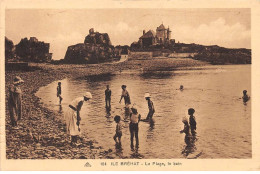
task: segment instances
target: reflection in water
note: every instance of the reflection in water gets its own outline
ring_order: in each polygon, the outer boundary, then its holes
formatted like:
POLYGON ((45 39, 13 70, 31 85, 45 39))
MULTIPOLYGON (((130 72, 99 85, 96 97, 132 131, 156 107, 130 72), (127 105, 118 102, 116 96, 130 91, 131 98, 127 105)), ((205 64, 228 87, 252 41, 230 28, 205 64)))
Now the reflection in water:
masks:
POLYGON ((59 105, 59 113, 63 113, 62 109, 62 105, 59 105))
POLYGON ((95 75, 80 77, 76 79, 81 81, 82 80, 94 82, 98 82, 103 81, 101 82, 111 81, 115 75, 110 73, 105 74, 95 75))
POLYGON ((123 149, 121 144, 117 143, 115 145, 115 151, 117 156, 122 157, 123 155, 123 149))
POLYGON ((110 117, 111 115, 110 110, 111 112, 111 107, 106 107, 106 113, 107 113, 106 117, 110 117))
POLYGON ((170 72, 166 71, 147 71, 149 72, 144 72, 139 76, 145 79, 167 79, 172 77, 173 76, 172 72, 168 71, 170 72))
POLYGON ((113 118, 116 115, 121 115, 123 127, 122 134, 122 150, 117 151, 128 157, 132 156, 138 158, 143 155, 146 158, 184 158, 180 152, 185 149, 189 152, 191 146, 183 148, 183 135, 179 134, 181 127, 181 120, 187 113, 188 108, 193 107, 197 113, 196 117, 198 125, 197 132, 200 137, 198 141, 194 141, 194 146, 204 152, 200 158, 246 158, 251 157, 251 104, 250 99, 245 106, 241 101, 241 92, 246 88, 251 95, 251 90, 250 65, 233 65, 231 66, 210 66, 206 69, 201 69, 186 71, 178 71, 156 72, 150 75, 142 75, 141 72, 133 71, 124 71, 115 75, 107 75, 87 77, 76 79, 66 79, 62 80, 62 108, 59 107, 56 95, 56 90, 57 82, 53 82, 47 86, 40 88, 36 95, 40 97, 45 106, 50 109, 63 112, 64 113, 69 103, 76 97, 82 96, 86 91, 90 91, 93 95, 93 99, 82 107, 82 134, 97 141, 99 145, 105 148, 114 148, 115 144, 113 138, 115 131, 115 124, 113 118), (138 153, 132 153, 130 146, 129 113, 124 104, 119 104, 118 101, 122 93, 121 84, 127 85, 128 91, 131 95, 131 102, 136 104, 138 111, 144 118, 149 111, 147 106, 147 102, 144 98, 144 94, 149 92, 156 107, 156 111, 153 117, 155 123, 141 121, 139 124, 139 146, 138 153), (104 108, 105 104, 105 93, 106 85, 109 85, 112 92, 111 101, 111 109, 104 108), (185 86, 185 90, 179 91, 180 85, 185 86), (223 71, 215 70, 217 69, 223 69, 223 71))
POLYGON ((190 136, 188 141, 186 140, 186 136, 184 140, 186 144, 183 149, 182 152, 182 154, 186 157, 190 154, 195 152, 197 149, 195 143, 197 140, 196 135, 194 136, 190 136))
POLYGON ((125 107, 125 112, 124 117, 125 115, 125 120, 129 120, 129 117, 131 113, 131 109, 130 109, 129 105, 125 107))
POLYGON ((141 159, 145 157, 141 154, 139 152, 138 148, 136 149, 132 149, 132 153, 133 152, 130 156, 132 158, 134 158, 141 159))

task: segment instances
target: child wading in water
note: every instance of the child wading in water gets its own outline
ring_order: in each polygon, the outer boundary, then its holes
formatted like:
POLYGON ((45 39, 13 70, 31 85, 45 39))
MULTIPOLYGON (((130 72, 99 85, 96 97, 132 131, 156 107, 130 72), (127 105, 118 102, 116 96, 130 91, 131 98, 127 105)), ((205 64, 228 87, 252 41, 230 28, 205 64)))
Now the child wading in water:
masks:
POLYGON ((188 147, 191 143, 191 133, 189 124, 187 118, 183 118, 182 122, 184 123, 184 129, 179 132, 181 133, 185 133, 185 142, 188 147))
POLYGON ((110 89, 109 90, 109 85, 107 85, 107 89, 105 91, 105 96, 106 108, 111 108, 111 93, 112 93, 110 89))
POLYGON ((130 115, 130 122, 129 126, 131 143, 131 147, 132 151, 134 148, 133 142, 134 136, 136 140, 136 149, 140 148, 139 147, 139 142, 138 133, 139 129, 138 124, 141 118, 141 116, 137 111, 137 110, 134 106, 131 108, 132 112, 130 115))
POLYGON ((244 103, 246 103, 250 98, 247 94, 247 90, 243 90, 243 97, 242 98, 244 103))
POLYGON ((179 89, 182 91, 184 89, 183 84, 182 86, 181 84, 179 89))
POLYGON ((195 137, 196 135, 196 125, 197 125, 195 117, 193 114, 195 113, 195 110, 193 108, 189 108, 191 109, 188 109, 188 114, 190 115, 189 120, 190 127, 192 136, 195 137))
POLYGON ((61 82, 58 82, 57 91, 57 97, 59 97, 59 103, 61 106, 61 102, 63 99, 61 96, 61 82))
POLYGON ((116 132, 113 138, 114 138, 115 141, 117 145, 121 146, 121 142, 122 132, 122 126, 120 122, 121 121, 121 117, 117 115, 114 117, 114 121, 117 123, 116 128, 116 132), (118 142, 117 140, 118 138, 118 142))
POLYGON ((193 147, 191 136, 191 133, 189 124, 187 118, 183 118, 182 122, 184 123, 184 129, 179 132, 181 133, 185 133, 185 137, 184 142, 185 140, 186 145, 182 152, 182 153, 186 155, 186 156, 194 150, 193 147))
POLYGON ((121 86, 122 90, 122 94, 119 102, 120 104, 123 97, 124 99, 125 105, 127 106, 131 104, 130 97, 130 96, 127 90, 126 89, 126 85, 123 85, 121 86))
POLYGON ((146 120, 151 120, 152 122, 153 113, 154 115, 155 111, 153 103, 150 98, 151 98, 150 94, 148 93, 145 94, 145 98, 147 101, 149 110, 148 114, 146 118, 146 120))

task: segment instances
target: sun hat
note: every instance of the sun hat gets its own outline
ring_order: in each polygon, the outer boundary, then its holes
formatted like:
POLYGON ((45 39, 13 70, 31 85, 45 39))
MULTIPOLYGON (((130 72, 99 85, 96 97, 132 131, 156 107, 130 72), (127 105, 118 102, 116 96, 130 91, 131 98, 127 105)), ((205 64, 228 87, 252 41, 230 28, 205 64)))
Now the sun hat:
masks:
POLYGON ((84 96, 85 97, 89 99, 93 98, 92 97, 92 94, 90 92, 86 92, 84 96))
POLYGON ((150 98, 151 97, 149 93, 145 93, 144 98, 150 98))
POLYGON ((25 82, 18 76, 17 75, 14 79, 14 80, 13 84, 17 84, 25 82))

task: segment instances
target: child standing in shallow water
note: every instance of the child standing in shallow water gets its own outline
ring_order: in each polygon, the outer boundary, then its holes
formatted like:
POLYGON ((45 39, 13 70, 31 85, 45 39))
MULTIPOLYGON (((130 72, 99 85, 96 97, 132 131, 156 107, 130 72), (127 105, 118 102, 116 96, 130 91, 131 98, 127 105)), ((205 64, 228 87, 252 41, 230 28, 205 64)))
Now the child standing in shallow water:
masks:
POLYGON ((192 136, 196 136, 196 125, 197 125, 195 117, 193 114, 195 113, 195 110, 192 108, 191 107, 188 111, 189 116, 190 114, 189 121, 190 127, 192 136))
POLYGON ((114 138, 115 142, 120 145, 121 145, 122 130, 122 126, 120 122, 121 121, 121 117, 117 115, 114 117, 114 121, 117 123, 116 128, 116 132, 113 138, 114 138), (117 140, 118 138, 118 142, 117 140))
POLYGON ((63 99, 61 96, 61 82, 58 82, 57 91, 57 97, 59 97, 59 103, 61 106, 61 102, 63 99))
POLYGON ((185 142, 187 146, 190 146, 191 144, 191 133, 189 124, 187 119, 185 118, 184 117, 182 121, 184 124, 184 129, 179 132, 181 133, 185 133, 185 142))
POLYGON ((130 115, 130 121, 129 128, 130 132, 131 148, 133 151, 134 147, 133 142, 135 136, 136 142, 136 149, 140 148, 139 147, 139 142, 138 133, 139 129, 138 124, 141 118, 141 116, 138 112, 136 107, 132 106, 134 107, 131 108, 132 112, 130 115))
POLYGON ((150 98, 151 98, 150 94, 149 93, 145 93, 145 99, 147 100, 149 112, 146 118, 146 120, 152 119, 153 115, 155 112, 154 106, 153 103, 150 98))
POLYGON ((243 90, 243 97, 242 98, 244 103, 246 103, 250 98, 247 94, 247 90, 243 90))

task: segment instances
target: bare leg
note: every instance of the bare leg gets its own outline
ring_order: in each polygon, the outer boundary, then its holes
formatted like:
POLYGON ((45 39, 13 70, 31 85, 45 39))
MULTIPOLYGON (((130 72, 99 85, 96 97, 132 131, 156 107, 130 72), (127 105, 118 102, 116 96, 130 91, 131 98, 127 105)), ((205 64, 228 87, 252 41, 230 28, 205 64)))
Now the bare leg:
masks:
POLYGON ((135 132, 136 146, 136 148, 139 148, 139 142, 138 131, 138 127, 137 125, 135 132))
POLYGON ((116 137, 117 139, 117 135, 115 134, 113 138, 116 143, 118 143, 116 137))

